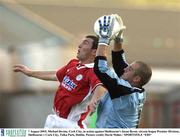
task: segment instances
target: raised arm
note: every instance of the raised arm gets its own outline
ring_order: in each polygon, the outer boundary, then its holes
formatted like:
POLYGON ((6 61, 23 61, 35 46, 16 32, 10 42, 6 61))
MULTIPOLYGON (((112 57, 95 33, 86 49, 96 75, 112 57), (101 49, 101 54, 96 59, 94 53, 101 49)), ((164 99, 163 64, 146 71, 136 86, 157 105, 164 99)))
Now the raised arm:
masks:
MULTIPOLYGON (((131 86, 128 82, 122 79, 119 79, 116 73, 115 73, 108 67, 107 62, 107 49, 109 44, 109 40, 110 40, 112 35, 111 24, 107 24, 103 25, 99 25, 103 28, 101 30, 100 28, 99 39, 99 43, 98 48, 96 54, 94 70, 95 73, 108 90, 109 94, 110 94, 111 98, 117 98, 117 97, 126 95, 130 94, 134 92, 140 91, 141 93, 141 90, 133 88, 131 86), (102 34, 107 34, 105 35, 100 35, 102 34), (102 31, 104 32, 101 32, 102 31)), ((108 21, 103 21, 106 22, 110 22, 108 21)))
MULTIPOLYGON (((125 69, 128 65, 128 64, 125 59, 125 57, 124 50, 122 49, 120 50, 112 50, 112 64, 115 71, 118 76, 118 77, 122 77, 121 76, 124 72, 124 67, 125 69)), ((114 47, 116 47, 115 44, 114 47)))
POLYGON ((114 43, 112 51, 112 64, 115 71, 119 78, 124 72, 124 67, 125 69, 128 65, 127 61, 126 63, 125 54, 122 46, 123 40, 123 32, 126 27, 123 24, 123 22, 120 16, 116 14, 115 13, 115 17, 119 24, 120 24, 121 28, 121 29, 117 35, 116 36, 114 40, 114 43))
POLYGON ((50 81, 57 81, 56 75, 56 71, 38 71, 32 70, 26 66, 21 64, 17 64, 16 66, 15 64, 13 68, 14 72, 20 72, 24 74, 29 77, 33 77, 38 79, 50 81))

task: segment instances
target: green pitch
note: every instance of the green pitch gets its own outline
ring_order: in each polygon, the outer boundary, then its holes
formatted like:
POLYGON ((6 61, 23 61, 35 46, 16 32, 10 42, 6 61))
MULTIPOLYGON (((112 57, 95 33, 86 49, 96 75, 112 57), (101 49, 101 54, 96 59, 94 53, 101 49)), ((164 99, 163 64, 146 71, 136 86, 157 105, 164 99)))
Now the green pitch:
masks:
POLYGON ((97 117, 97 112, 95 112, 92 116, 88 116, 88 122, 89 120, 88 128, 96 128, 96 125, 95 125, 97 117))

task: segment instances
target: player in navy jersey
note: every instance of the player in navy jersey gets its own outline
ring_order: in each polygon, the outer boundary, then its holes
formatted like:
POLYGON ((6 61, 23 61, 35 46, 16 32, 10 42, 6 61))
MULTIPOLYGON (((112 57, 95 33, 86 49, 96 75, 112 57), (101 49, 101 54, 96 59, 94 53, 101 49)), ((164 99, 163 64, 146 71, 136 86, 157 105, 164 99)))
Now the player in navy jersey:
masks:
MULTIPOLYGON (((99 19, 99 23, 100 27, 98 34, 99 38, 99 42, 95 60, 94 70, 96 74, 101 81, 107 89, 108 91, 103 97, 100 101, 98 108, 96 126, 99 128, 137 128, 139 124, 140 116, 145 100, 145 92, 143 86, 150 80, 152 73, 151 68, 145 63, 141 61, 136 61, 130 64, 127 63, 125 59, 124 50, 122 49, 122 45, 123 39, 122 35, 124 27, 121 27, 120 30, 114 39, 114 44, 112 52, 112 62, 114 70, 110 69, 107 62, 107 52, 108 46, 113 38, 112 37, 113 33, 112 31, 113 21, 110 21, 111 18, 117 19, 121 26, 123 26, 121 18, 117 15, 105 15, 105 17, 99 19)), ((93 112, 95 102, 90 103, 91 112, 93 112)))

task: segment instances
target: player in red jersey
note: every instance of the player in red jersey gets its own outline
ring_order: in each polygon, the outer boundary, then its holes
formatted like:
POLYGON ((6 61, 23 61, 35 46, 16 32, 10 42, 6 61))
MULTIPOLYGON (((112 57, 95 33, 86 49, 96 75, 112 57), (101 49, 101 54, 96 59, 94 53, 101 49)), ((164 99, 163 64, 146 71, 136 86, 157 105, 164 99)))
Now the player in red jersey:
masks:
POLYGON ((96 76, 93 71, 94 61, 98 44, 98 38, 92 35, 88 35, 83 39, 82 43, 78 46, 77 59, 70 60, 68 64, 56 71, 36 71, 32 70, 26 66, 20 64, 14 66, 14 72, 21 72, 27 76, 36 78, 44 80, 59 81, 60 83, 55 96, 54 101, 54 107, 53 105, 54 114, 49 114, 46 120, 45 128, 85 128, 86 126, 84 122, 83 122, 88 114, 89 110, 88 105, 93 95, 92 93, 96 94, 96 96, 100 98, 103 93, 104 93, 105 89, 102 84, 96 76))

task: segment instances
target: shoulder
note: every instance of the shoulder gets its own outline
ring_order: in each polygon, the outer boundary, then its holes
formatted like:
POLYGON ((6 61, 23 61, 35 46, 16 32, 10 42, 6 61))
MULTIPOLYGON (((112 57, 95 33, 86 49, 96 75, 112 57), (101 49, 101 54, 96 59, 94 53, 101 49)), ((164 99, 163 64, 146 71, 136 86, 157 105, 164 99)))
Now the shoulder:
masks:
POLYGON ((67 64, 67 66, 74 66, 78 64, 79 62, 79 60, 75 59, 70 60, 67 64))
POLYGON ((145 102, 146 96, 145 92, 139 93, 140 92, 136 92, 134 93, 129 95, 129 102, 135 105, 143 104, 145 102))
POLYGON ((71 59, 68 63, 68 64, 75 63, 79 63, 79 60, 75 59, 71 59))
POLYGON ((95 75, 94 70, 93 68, 86 68, 88 75, 92 76, 95 75))

